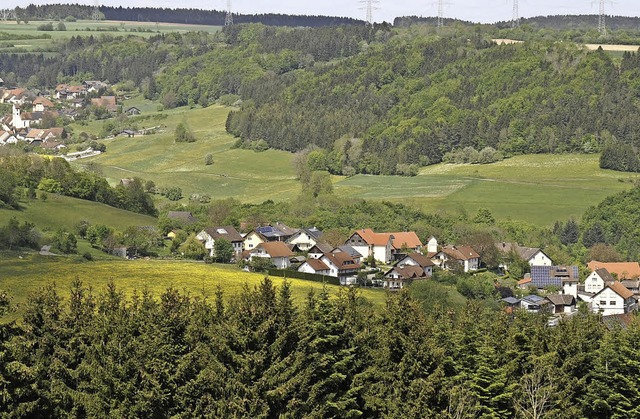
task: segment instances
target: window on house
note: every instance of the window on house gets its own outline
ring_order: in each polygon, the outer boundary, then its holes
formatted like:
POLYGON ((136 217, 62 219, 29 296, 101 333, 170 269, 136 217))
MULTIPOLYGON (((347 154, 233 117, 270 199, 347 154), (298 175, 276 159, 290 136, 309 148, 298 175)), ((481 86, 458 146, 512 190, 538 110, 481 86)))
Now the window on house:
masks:
POLYGON ((616 306, 614 305, 616 305, 616 301, 610 301, 610 305, 616 306))
POLYGON ((602 306, 606 305, 606 301, 604 300, 600 300, 599 304, 602 306))

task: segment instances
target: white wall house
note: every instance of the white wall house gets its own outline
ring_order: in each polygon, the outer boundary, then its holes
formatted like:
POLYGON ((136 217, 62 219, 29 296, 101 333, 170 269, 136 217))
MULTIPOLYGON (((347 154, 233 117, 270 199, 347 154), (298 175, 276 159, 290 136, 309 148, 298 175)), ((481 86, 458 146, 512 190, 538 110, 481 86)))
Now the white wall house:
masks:
POLYGON ((264 258, 270 258, 273 265, 279 269, 287 269, 290 265, 290 257, 294 256, 294 253, 290 251, 290 250, 284 242, 267 242, 258 244, 257 247, 250 252, 250 260, 257 257, 264 258))
POLYGON ((397 266, 402 268, 406 266, 417 266, 422 268, 424 273, 427 277, 431 277, 433 274, 433 268, 436 264, 427 256, 423 255, 419 253, 411 253, 402 259, 398 262, 397 266))
POLYGON ((295 245, 302 251, 307 251, 317 244, 318 240, 322 233, 316 229, 301 229, 287 240, 287 243, 295 245))
POLYGON ((11 123, 14 128, 18 130, 21 129, 29 128, 30 126, 31 121, 28 119, 23 119, 22 116, 21 110, 20 108, 13 105, 12 110, 12 121, 11 123))
POLYGON ((331 271, 329 267, 322 261, 318 259, 307 259, 298 269, 297 271, 311 274, 315 274, 331 276, 331 271))
POLYGON ((592 311, 596 313, 600 313, 604 316, 627 313, 635 309, 636 303, 632 292, 627 289, 619 282, 614 282, 606 286, 592 298, 592 311))
POLYGON ((196 238, 202 242, 203 242, 211 257, 215 256, 215 244, 216 240, 223 238, 231 243, 233 250, 236 255, 242 253, 244 242, 242 237, 233 226, 224 226, 220 227, 208 228, 201 231, 197 234, 196 238))
POLYGON ((446 246, 434 256, 434 262, 443 269, 450 269, 454 266, 453 263, 457 263, 462 265, 464 272, 473 271, 479 269, 479 255, 469 246, 446 246))
POLYGON ((385 263, 389 263, 393 258, 393 247, 392 236, 387 233, 376 233, 369 229, 362 229, 354 232, 351 236, 345 243, 353 248, 362 255, 365 259, 371 256, 377 261, 385 263))
POLYGON ((593 294, 597 293, 604 289, 607 284, 616 281, 607 270, 603 268, 600 268, 593 271, 585 280, 584 286, 585 288, 585 292, 593 294))

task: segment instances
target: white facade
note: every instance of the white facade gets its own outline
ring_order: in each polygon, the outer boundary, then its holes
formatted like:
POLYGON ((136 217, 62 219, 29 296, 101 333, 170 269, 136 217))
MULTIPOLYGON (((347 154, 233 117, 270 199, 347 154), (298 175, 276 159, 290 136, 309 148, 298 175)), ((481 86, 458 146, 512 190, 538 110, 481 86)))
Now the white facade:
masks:
POLYGON ((594 271, 586 278, 585 283, 585 292, 594 294, 600 292, 605 286, 604 280, 600 277, 596 271, 594 271))
POLYGON ((316 271, 315 269, 310 266, 308 262, 305 262, 298 268, 298 272, 300 272, 312 274, 316 274, 332 276, 338 276, 336 275, 331 275, 331 271, 329 270, 320 270, 316 271))
POLYGON ((535 255, 528 260, 528 263, 532 266, 551 266, 553 265, 551 259, 541 251, 538 251, 535 255))
MULTIPOLYGON (((408 266, 420 266, 420 264, 418 263, 409 256, 407 256, 399 262, 397 266, 401 267, 408 266)), ((433 274, 433 266, 424 266, 423 269, 426 276, 431 277, 433 274)))
POLYGON ((30 124, 30 120, 22 120, 21 116, 21 112, 19 108, 18 108, 14 105, 12 109, 12 121, 11 123, 15 129, 20 129, 29 128, 30 124))
MULTIPOLYGON (((215 242, 214 238, 203 229, 196 237, 197 239, 203 242, 205 247, 209 252, 209 256, 214 257, 215 242)), ((242 253, 243 249, 243 242, 231 242, 235 254, 242 253)))
POLYGON ((626 311, 626 307, 624 298, 616 293, 615 291, 610 288, 606 288, 597 295, 592 298, 592 310, 596 313, 600 313, 604 316, 619 314, 624 314, 626 311))
POLYGON ((564 282, 563 285, 562 293, 568 295, 570 295, 577 299, 578 297, 578 282, 564 282))
POLYGON ((437 253, 438 251, 438 243, 435 237, 431 237, 428 242, 427 245, 427 252, 430 253, 437 253))
POLYGON ((308 234, 303 230, 302 230, 296 234, 287 241, 287 243, 296 245, 302 251, 307 251, 317 244, 316 240, 308 234))
POLYGON ((262 248, 256 250, 251 254, 250 259, 257 257, 266 258, 270 258, 272 263, 276 268, 281 269, 285 269, 290 266, 289 257, 272 257, 262 248))

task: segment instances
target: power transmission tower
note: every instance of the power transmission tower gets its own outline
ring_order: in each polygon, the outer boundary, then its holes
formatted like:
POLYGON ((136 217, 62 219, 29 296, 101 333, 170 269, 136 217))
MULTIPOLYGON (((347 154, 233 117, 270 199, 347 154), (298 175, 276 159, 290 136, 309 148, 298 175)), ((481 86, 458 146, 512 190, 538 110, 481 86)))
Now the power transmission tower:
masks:
POLYGON ((513 0, 513 9, 512 24, 512 28, 520 27, 519 26, 519 19, 520 21, 519 13, 518 0, 513 0))
POLYGON ((607 34, 605 19, 605 0, 600 0, 599 11, 599 13, 598 30, 601 36, 605 37, 607 34))
POLYGON ((94 4, 92 12, 92 20, 97 21, 101 20, 102 16, 102 15, 99 9, 100 8, 100 4, 99 0, 94 0, 94 4))
POLYGON ((365 10, 366 12, 366 22, 369 24, 373 24, 373 10, 377 10, 380 8, 376 6, 381 2, 378 0, 359 0, 359 3, 364 5, 359 9, 361 10, 365 10))
POLYGON ((439 32, 443 26, 444 12, 444 5, 443 0, 439 0, 438 3, 438 11, 437 28, 439 32))
POLYGON ((233 18, 231 4, 231 0, 227 0, 226 14, 225 17, 225 26, 229 26, 233 24, 233 18))

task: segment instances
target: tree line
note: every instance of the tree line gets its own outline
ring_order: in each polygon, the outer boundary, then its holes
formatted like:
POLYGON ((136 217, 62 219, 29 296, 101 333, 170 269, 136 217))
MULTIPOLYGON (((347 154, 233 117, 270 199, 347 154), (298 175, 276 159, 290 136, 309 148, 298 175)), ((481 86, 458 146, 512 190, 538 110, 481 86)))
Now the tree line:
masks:
MULTIPOLYGON (((303 301, 293 301, 289 283, 277 287, 266 277, 258 287, 245 287, 241 293, 226 300, 220 287, 212 297, 185 294, 171 288, 157 296, 144 289, 128 298, 112 283, 98 293, 76 279, 66 300, 53 284, 32 294, 25 305, 22 324, 0 325, 0 412, 10 417, 114 416, 127 417, 415 417, 442 418, 479 417, 530 417, 549 418, 604 417, 630 418, 640 416, 639 361, 640 324, 636 318, 628 328, 607 329, 597 315, 581 312, 552 329, 546 326, 545 316, 522 313, 511 315, 470 304, 456 312, 437 305, 422 306, 419 290, 388 295, 383 310, 373 306, 350 288, 330 297, 326 290, 310 295, 303 301)), ((5 312, 10 301, 5 293, 0 293, 0 308, 5 312)))
MULTIPOLYGON (((221 26, 225 24, 226 10, 207 10, 190 8, 126 7, 114 7, 102 5, 98 8, 102 19, 109 20, 126 21, 158 22, 221 26)), ((311 27, 331 26, 347 24, 365 24, 360 20, 346 17, 293 15, 271 13, 263 14, 233 14, 234 23, 261 23, 272 26, 311 27)), ((62 20, 70 16, 80 19, 88 20, 94 18, 94 7, 80 4, 57 4, 39 5, 31 4, 24 8, 16 7, 17 17, 21 19, 25 18, 31 20, 62 20)))

